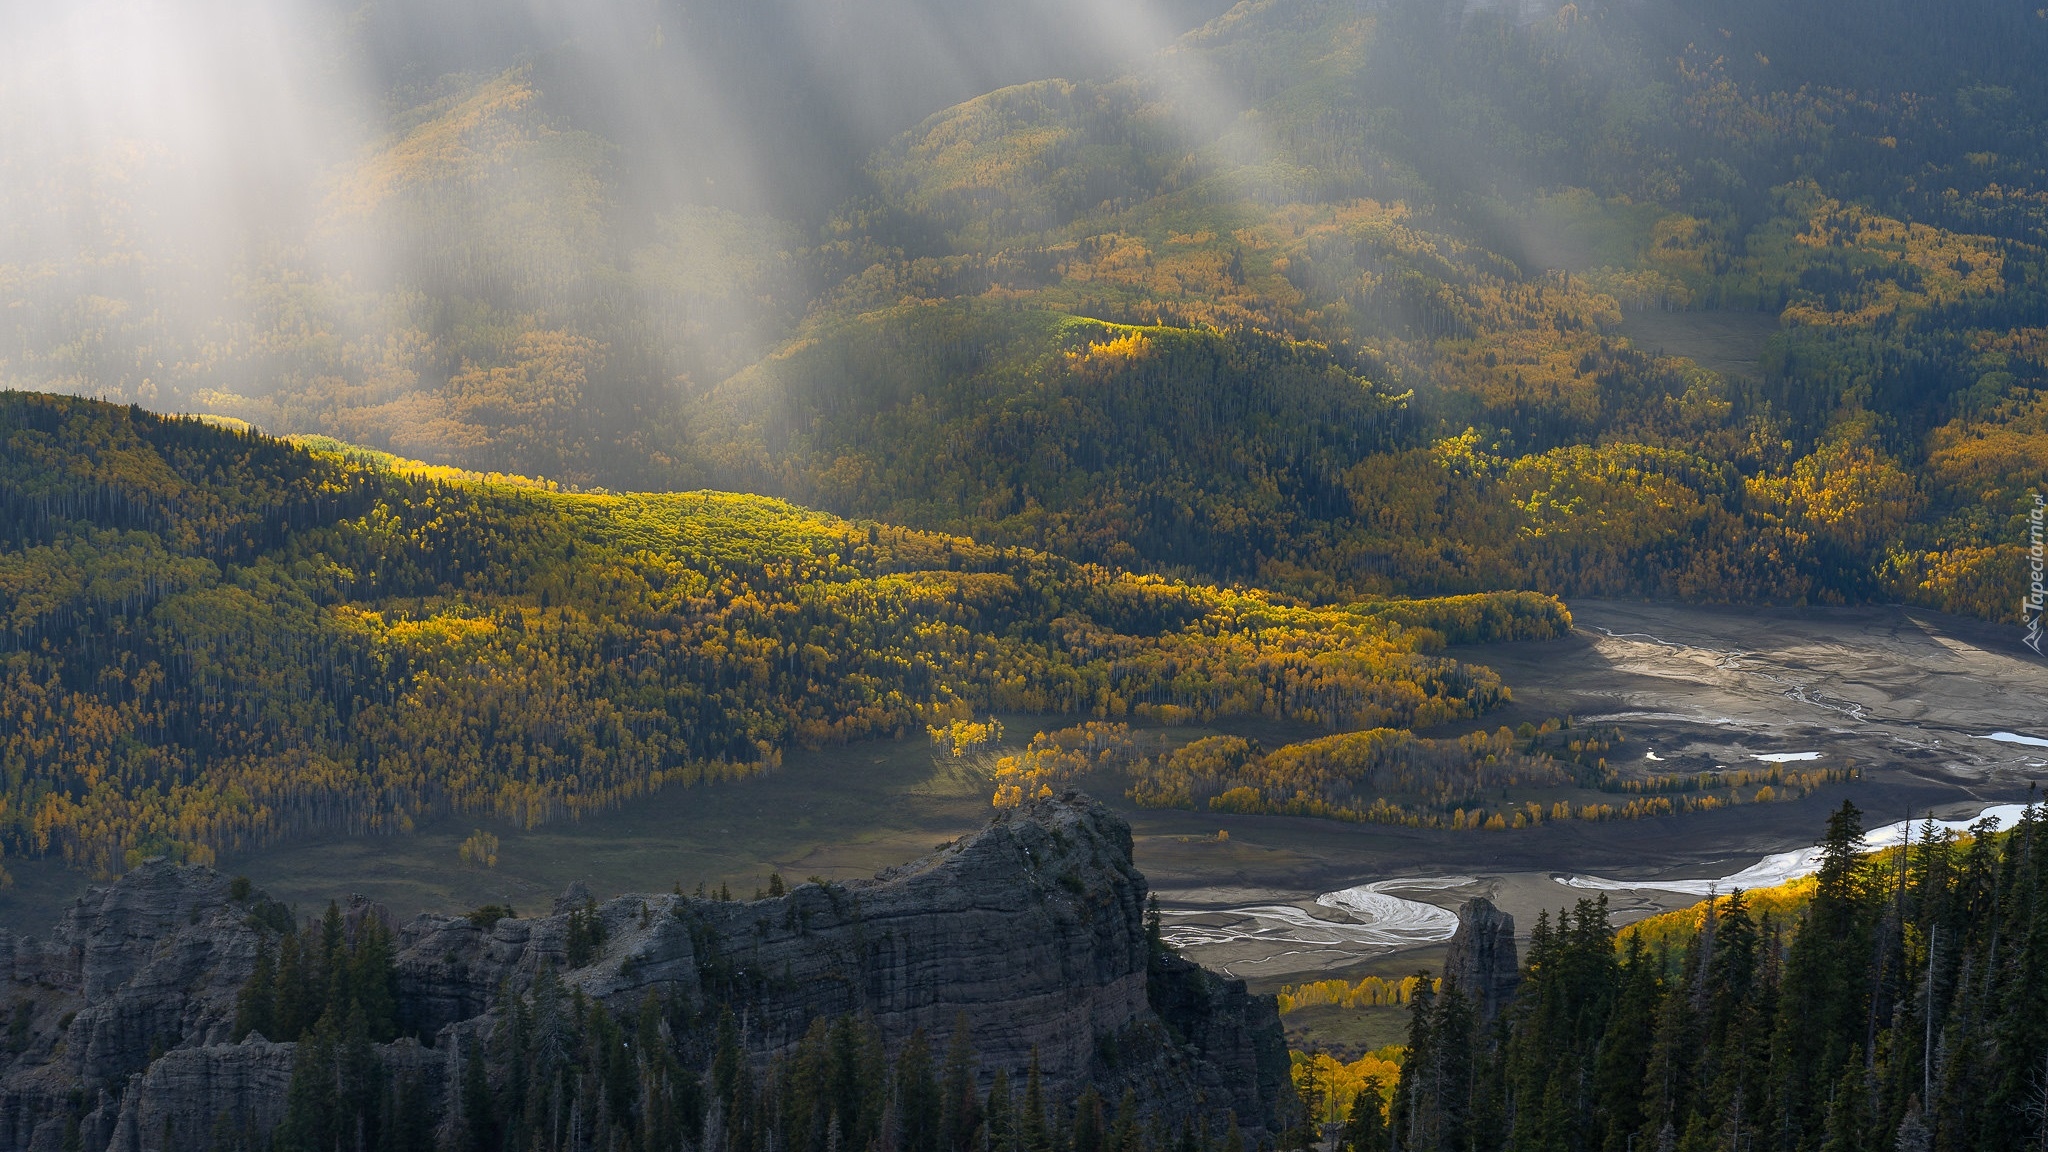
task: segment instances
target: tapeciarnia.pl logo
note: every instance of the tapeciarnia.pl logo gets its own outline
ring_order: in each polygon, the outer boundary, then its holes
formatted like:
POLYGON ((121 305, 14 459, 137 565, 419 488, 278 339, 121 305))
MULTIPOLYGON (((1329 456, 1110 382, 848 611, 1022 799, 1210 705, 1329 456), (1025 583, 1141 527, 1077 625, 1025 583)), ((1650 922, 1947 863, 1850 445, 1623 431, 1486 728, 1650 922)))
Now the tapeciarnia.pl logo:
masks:
POLYGON ((2042 654, 2044 605, 2048 605, 2048 583, 2044 583, 2044 569, 2048 569, 2048 548, 2044 548, 2044 513, 2048 513, 2048 499, 2037 493, 2032 496, 2032 505, 2028 513, 2030 583, 2028 596, 2023 603, 2023 618, 2027 625, 2027 634, 2023 642, 2038 654, 2042 654))

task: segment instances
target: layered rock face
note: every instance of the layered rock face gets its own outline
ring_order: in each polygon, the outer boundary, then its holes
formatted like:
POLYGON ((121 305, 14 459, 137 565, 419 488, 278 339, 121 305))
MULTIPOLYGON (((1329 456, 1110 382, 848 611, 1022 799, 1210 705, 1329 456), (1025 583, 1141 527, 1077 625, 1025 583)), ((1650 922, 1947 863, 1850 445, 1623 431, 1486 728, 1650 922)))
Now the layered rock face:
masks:
POLYGON ((19 939, 0 949, 0 1003, 14 1024, 0 1060, 0 1148, 60 1149, 73 1126, 83 1147, 105 1147, 129 1085, 166 1051, 223 1043, 232 1027, 236 996, 254 964, 258 938, 243 909, 229 899, 229 882, 212 871, 153 862, 139 867, 114 886, 93 889, 70 909, 46 940, 19 939))
POLYGON ((1521 981, 1514 918, 1481 896, 1467 900, 1458 911, 1458 927, 1448 946, 1443 970, 1445 980, 1458 986, 1479 1010, 1483 1021, 1491 1022, 1513 999, 1521 981))
MULTIPOLYGON (((585 912, 568 898, 553 916, 480 926, 463 917, 421 915, 398 932, 399 1013, 406 1030, 426 1040, 380 1047, 378 1057, 395 1070, 419 1071, 445 1101, 457 1037, 493 1026, 489 1014, 502 995, 524 995, 542 970, 623 1012, 653 992, 730 1005, 746 1022, 745 1045, 762 1062, 790 1049, 815 1018, 869 1014, 892 1045, 919 1028, 943 1040, 964 1020, 985 1073, 1022 1071, 1036 1051, 1049 1095, 1068 1099, 1092 1083, 1112 1101, 1132 1087, 1147 1110, 1172 1119, 1233 1113, 1251 1130, 1271 1126, 1288 1086, 1285 1046, 1273 1001, 1153 948, 1145 930, 1146 883, 1132 865, 1129 827, 1100 807, 1074 795, 998 816, 983 832, 867 882, 801 885, 780 898, 728 903, 668 895, 619 897, 585 912), (602 946, 570 968, 570 916, 581 912, 602 923, 602 946)), ((80 1147, 131 1150, 207 1146, 210 1132, 268 1132, 282 1114, 294 1046, 255 1038, 229 1045, 236 993, 251 971, 261 932, 212 871, 151 864, 79 902, 48 942, 20 941, 0 961, 0 1004, 28 1004, 18 1054, 0 1050, 0 1151, 59 1149, 74 1128, 80 1147)))

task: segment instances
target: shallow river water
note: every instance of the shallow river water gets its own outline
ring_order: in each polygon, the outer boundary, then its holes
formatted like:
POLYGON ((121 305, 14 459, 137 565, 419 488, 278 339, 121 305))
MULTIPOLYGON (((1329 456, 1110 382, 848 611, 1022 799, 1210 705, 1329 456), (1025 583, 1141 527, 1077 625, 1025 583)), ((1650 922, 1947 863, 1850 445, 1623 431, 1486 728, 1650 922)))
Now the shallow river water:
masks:
MULTIPOLYGON (((1485 890, 1487 879, 1464 875, 1384 879, 1328 892, 1295 903, 1269 902, 1230 907, 1162 909, 1163 935, 1174 947, 1197 951, 1225 949, 1230 955, 1215 957, 1221 967, 1243 973, 1327 967, 1447 941, 1454 934, 1458 920, 1453 909, 1415 897, 1432 893, 1452 904, 1462 900, 1459 889, 1485 890)), ((1820 866, 1821 848, 1813 846, 1767 855, 1749 867, 1720 877, 1667 879, 1617 879, 1561 872, 1549 874, 1550 881, 1569 889, 1618 893, 1644 891, 1696 896, 1777 885, 1815 873, 1820 866)), ((1905 837, 1917 837, 1925 821, 1901 821, 1867 831, 1862 842, 1871 851, 1898 846, 1905 837)), ((2021 816, 2024 805, 1989 805, 1969 818, 1933 821, 1937 828, 1960 832, 1988 816, 2008 827, 2021 816)))

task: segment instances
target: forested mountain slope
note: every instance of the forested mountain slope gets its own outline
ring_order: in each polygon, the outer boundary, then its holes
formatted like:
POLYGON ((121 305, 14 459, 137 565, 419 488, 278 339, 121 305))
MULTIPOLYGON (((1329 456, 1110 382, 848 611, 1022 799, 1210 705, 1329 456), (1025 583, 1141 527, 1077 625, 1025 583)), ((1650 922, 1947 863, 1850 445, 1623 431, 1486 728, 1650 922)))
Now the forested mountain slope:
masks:
MULTIPOLYGON (((769 492, 836 511, 1163 570, 1258 581, 1319 597, 1500 588, 1778 602, 1898 599, 1981 615, 2009 614, 2020 584, 2023 498, 2043 477, 2044 106, 2029 69, 2048 51, 2048 17, 2007 4, 1635 3, 1514 4, 1248 0, 1148 57, 1135 33, 1088 48, 1057 4, 921 16, 915 3, 876 7, 869 32, 956 66, 943 79, 894 81, 828 48, 837 25, 793 1, 729 19, 690 5, 615 6, 584 22, 542 5, 524 16, 375 9, 307 49, 378 94, 303 185, 304 209, 211 256, 165 241, 150 212, 177 173, 144 148, 122 163, 51 164, 5 182, 12 231, 0 257, 13 334, 0 354, 0 379, 340 436, 439 463, 641 490, 712 486, 769 492), (1006 83, 1037 66, 1066 74, 995 90, 943 111, 859 161, 817 139, 887 141, 880 125, 973 83, 1006 83), (1021 19, 1048 28, 1017 57, 976 55, 1021 19), (1739 332, 1726 357, 1699 332, 1739 332)), ((1141 6, 1155 31, 1213 13, 1141 6)))
POLYGON ((6 854, 57 854, 92 871, 113 872, 158 852, 206 862, 220 851, 314 829, 404 830, 423 814, 459 810, 527 822, 617 803, 650 790, 755 772, 788 747, 910 734, 986 709, 1143 719, 1255 716, 1338 729, 1424 725, 1480 715, 1507 697, 1493 672, 1436 655, 1444 642, 1560 635, 1570 618, 1552 598, 1521 594, 1315 608, 1255 590, 1180 583, 947 536, 835 519, 767 498, 711 493, 635 496, 565 494, 534 483, 419 467, 327 442, 318 450, 202 423, 61 396, 0 393, 0 756, 0 843, 6 854))
POLYGON ((1247 3, 1183 40, 1156 70, 1100 83, 1043 82, 994 93, 936 117, 876 158, 885 213, 867 218, 881 259, 842 287, 807 341, 722 385, 691 423, 704 458, 733 460, 724 473, 845 510, 966 526, 1066 549, 1129 547, 1150 562, 1259 573, 1270 582, 1324 590, 1529 586, 1583 594, 1642 592, 1710 599, 1824 600, 1893 597, 1983 614, 2004 612, 2016 579, 2023 496, 2042 474, 2034 396, 2044 377, 2035 319, 2043 313, 2043 160, 2020 45, 2040 45, 2048 21, 1982 5, 1942 10, 1929 40, 1917 6, 1872 9, 1845 50, 1816 55, 1794 31, 1837 14, 1715 5, 1583 4, 1534 15, 1429 3, 1304 3, 1247 3), (1774 330, 1754 372, 1721 376, 1627 340, 1628 314, 1646 309, 1746 311, 1774 330), (1166 441, 1180 458, 1214 457, 1203 492, 1238 511, 1232 534, 1191 546, 1152 527, 1166 519, 1215 535, 1173 468, 1128 449, 1094 465, 1090 418, 1166 441), (1260 350, 1278 345, 1332 369, 1278 396, 1260 350), (1173 328, 1092 333, 1063 315, 1173 328), (1106 544, 1097 523, 1132 526, 1106 544))

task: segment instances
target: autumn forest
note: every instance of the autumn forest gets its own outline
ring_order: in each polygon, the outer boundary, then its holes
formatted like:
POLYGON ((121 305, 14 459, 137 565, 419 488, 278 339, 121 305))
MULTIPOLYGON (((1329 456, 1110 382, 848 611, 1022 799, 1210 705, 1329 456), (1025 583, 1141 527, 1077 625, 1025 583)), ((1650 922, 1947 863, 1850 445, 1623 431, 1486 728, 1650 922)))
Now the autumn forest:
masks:
MULTIPOLYGON (((1675 768, 1635 741, 1628 719, 1523 708, 1486 647, 1570 638, 1580 600, 1830 609, 1884 604, 2024 632, 2048 437, 2048 10, 1990 0, 1617 0, 871 1, 360 4, 298 0, 262 14, 224 0, 218 33, 163 16, 0 15, 0 888, 28 861, 85 887, 159 857, 202 866, 321 835, 398 836, 460 822, 464 866, 495 868, 498 836, 778 771, 788 756, 901 741, 972 780, 980 818, 1086 788, 1132 813, 1480 846, 1833 805, 1862 778, 1854 761, 1802 752, 1675 768)), ((2041 812, 1864 856, 1859 812, 1837 808, 1817 879, 1619 927, 1595 900, 1534 924, 1518 999, 1496 1018, 1448 978, 1362 970, 1286 986, 1281 1009, 1406 1010, 1406 1043, 1344 1058, 1298 1052, 1290 1128, 1251 1139, 1349 1151, 2048 1148, 2041 812)), ((219 1147, 327 1148, 345 1119, 366 1147, 601 1147, 756 1152, 1245 1152, 1237 1125, 1174 1131, 1115 1099, 1044 1100, 1038 1081, 984 1077, 966 1038, 885 1045, 872 1019, 820 1020, 784 1060, 749 1069, 730 1005, 650 998, 635 1015, 587 1004, 553 972, 501 1005, 450 1128, 362 1056, 409 1033, 390 997, 391 927, 309 922, 259 896, 246 902, 263 944, 235 1033, 297 1042, 290 1111, 275 1137, 218 1132, 219 1147), (565 1101, 596 1132, 558 1141, 565 1101)))

